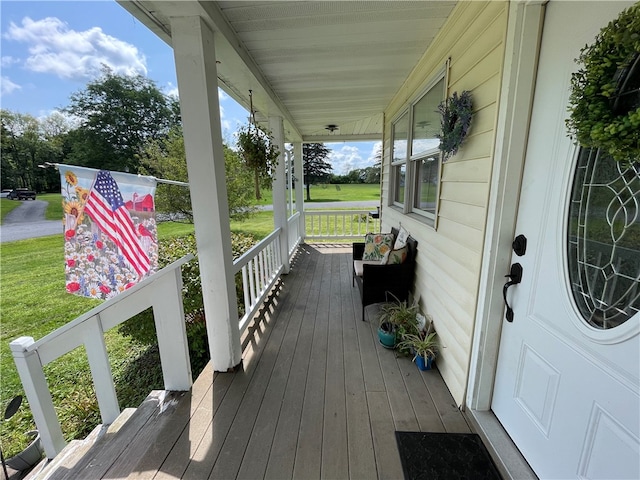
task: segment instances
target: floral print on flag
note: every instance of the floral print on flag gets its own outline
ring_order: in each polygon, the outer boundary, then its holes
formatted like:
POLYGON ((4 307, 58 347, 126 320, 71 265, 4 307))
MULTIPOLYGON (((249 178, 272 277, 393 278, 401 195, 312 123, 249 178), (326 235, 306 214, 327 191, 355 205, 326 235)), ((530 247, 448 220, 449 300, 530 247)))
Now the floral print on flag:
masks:
POLYGON ((108 299, 126 290, 158 270, 158 252, 154 200, 156 182, 154 178, 115 172, 103 172, 82 167, 60 165, 62 192, 66 286, 67 292, 92 298, 108 299), (88 202, 95 202, 97 197, 104 201, 96 184, 99 173, 112 179, 115 190, 110 198, 117 198, 117 204, 106 202, 105 214, 114 213, 114 217, 106 219, 96 217, 96 207, 85 210, 88 202), (137 268, 126 248, 126 242, 135 244, 136 252, 145 259, 145 272, 137 268), (130 237, 125 241, 121 239, 120 230, 114 232, 113 225, 118 227, 125 224, 130 237))

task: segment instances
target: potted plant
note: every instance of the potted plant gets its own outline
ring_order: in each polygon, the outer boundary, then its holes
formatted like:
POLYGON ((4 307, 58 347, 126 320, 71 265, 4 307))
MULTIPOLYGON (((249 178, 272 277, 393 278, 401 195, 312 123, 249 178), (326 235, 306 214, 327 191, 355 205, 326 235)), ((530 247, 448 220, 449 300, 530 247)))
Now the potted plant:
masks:
POLYGON ((246 165, 254 174, 255 193, 257 201, 261 199, 260 187, 267 187, 271 182, 277 165, 280 152, 270 132, 258 125, 255 119, 255 113, 253 109, 252 96, 252 92, 250 89, 250 119, 248 125, 240 127, 237 133, 237 143, 238 153, 246 165))
POLYGON ((417 321, 418 309, 418 304, 409 305, 407 301, 401 302, 397 301, 383 304, 380 310, 378 336, 380 343, 386 348, 395 348, 398 342, 403 340, 406 335, 418 333, 417 321))
MULTIPOLYGON (((17 471, 24 471, 29 469, 36 465, 42 457, 44 451, 38 431, 34 430, 27 433, 32 439, 31 443, 21 452, 5 461, 4 455, 0 448, 0 457, 5 478, 10 478, 6 467, 8 466, 17 471)), ((11 418, 18 410, 22 402, 22 396, 18 395, 10 402, 5 411, 4 416, 5 421, 11 418)))
POLYGON ((438 351, 437 332, 425 332, 427 333, 410 334, 406 335, 404 340, 398 345, 410 349, 414 352, 414 357, 413 359, 420 370, 430 370, 438 351))

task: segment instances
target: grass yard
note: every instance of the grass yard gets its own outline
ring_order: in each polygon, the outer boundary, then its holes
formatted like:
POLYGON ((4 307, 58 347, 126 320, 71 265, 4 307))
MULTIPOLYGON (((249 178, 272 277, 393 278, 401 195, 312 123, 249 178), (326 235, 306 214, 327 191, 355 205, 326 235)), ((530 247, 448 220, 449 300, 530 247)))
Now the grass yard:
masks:
MULTIPOLYGON (((319 202, 359 201, 380 200, 380 184, 320 184, 310 186, 310 203, 319 202)), ((257 203, 260 205, 268 205, 272 204, 272 194, 271 190, 261 191, 263 198, 257 203)), ((304 194, 305 202, 309 202, 306 199, 306 188, 304 194)))
POLYGON ((14 209, 21 205, 21 202, 16 200, 10 200, 6 198, 0 198, 0 220, 4 223, 4 218, 14 209))

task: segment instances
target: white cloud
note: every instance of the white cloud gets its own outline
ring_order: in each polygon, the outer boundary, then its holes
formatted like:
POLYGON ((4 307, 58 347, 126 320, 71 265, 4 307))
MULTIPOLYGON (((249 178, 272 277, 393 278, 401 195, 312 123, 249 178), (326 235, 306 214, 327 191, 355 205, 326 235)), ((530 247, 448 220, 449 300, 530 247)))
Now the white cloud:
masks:
POLYGON ((372 166, 374 162, 375 164, 377 154, 378 156, 382 147, 382 143, 381 141, 377 141, 372 143, 371 150, 368 159, 371 165, 366 165, 368 166, 372 166))
POLYGON ((358 148, 350 145, 342 145, 342 147, 338 149, 334 148, 330 145, 326 145, 332 150, 327 157, 333 168, 333 173, 339 175, 345 175, 350 171, 359 168, 363 168, 365 161, 362 157, 358 148))
POLYGON ((19 59, 16 58, 11 56, 2 56, 0 59, 0 67, 5 68, 9 67, 14 64, 19 63, 19 59))
POLYGON ((102 65, 106 65, 117 74, 133 75, 138 74, 146 75, 147 71, 145 58, 135 46, 104 33, 100 27, 94 27, 88 30, 79 32, 69 28, 68 24, 54 17, 49 17, 35 21, 25 16, 20 27, 11 21, 8 31, 4 34, 5 38, 28 44, 29 57, 23 62, 27 69, 41 73, 50 73, 64 79, 74 79, 83 80, 97 76, 102 65))
POLYGON ((5 95, 10 94, 15 91, 22 88, 21 86, 13 82, 6 76, 2 76, 0 79, 0 94, 5 95))
POLYGON ((223 137, 231 131, 231 121, 225 118, 225 113, 224 108, 221 104, 219 107, 220 112, 221 126, 223 137))
POLYGON ((171 82, 167 82, 167 86, 164 89, 164 93, 169 96, 175 97, 176 99, 179 98, 179 92, 178 87, 171 82))
POLYGON ((229 99, 230 97, 220 88, 218 88, 218 93, 219 101, 225 101, 229 99))

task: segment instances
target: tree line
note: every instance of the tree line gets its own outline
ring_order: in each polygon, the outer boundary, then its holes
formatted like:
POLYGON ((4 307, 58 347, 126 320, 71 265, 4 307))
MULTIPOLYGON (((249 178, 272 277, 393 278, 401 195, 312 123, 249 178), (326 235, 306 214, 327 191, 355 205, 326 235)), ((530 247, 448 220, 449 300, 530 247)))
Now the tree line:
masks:
MULTIPOLYGON (((188 182, 179 103, 177 98, 163 93, 152 80, 140 75, 130 76, 117 74, 103 66, 100 76, 72 95, 67 107, 44 118, 36 118, 28 114, 0 110, 0 183, 2 188, 26 187, 41 192, 60 192, 60 180, 58 172, 53 168, 47 168, 47 164, 61 163, 92 168, 143 174, 180 181, 188 182)), ((333 175, 331 165, 326 161, 330 151, 323 143, 303 144, 303 176, 291 171, 295 180, 302 179, 307 186, 306 197, 311 200, 309 185, 316 183, 379 183, 379 165, 340 176, 333 175)), ((255 198, 251 198, 253 175, 238 149, 226 144, 224 149, 230 213, 234 218, 243 218, 255 211, 255 198)), ((187 187, 159 184, 156 195, 157 211, 179 213, 181 217, 191 218, 191 205, 187 187)))

